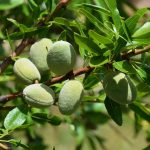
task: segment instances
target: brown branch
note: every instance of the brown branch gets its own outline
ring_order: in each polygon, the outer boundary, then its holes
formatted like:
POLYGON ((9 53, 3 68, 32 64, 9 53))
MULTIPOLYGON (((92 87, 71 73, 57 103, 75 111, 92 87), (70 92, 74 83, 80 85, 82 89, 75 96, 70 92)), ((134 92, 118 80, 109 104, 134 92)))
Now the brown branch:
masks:
POLYGON ((14 93, 6 95, 0 96, 0 103, 4 102, 4 103, 13 99, 17 98, 18 97, 22 97, 22 92, 18 92, 14 93))
MULTIPOLYGON (((15 92, 17 93, 7 94, 9 95, 0 96, 0 103, 3 103, 1 102, 5 103, 18 97, 22 97, 23 96, 22 92, 15 92)), ((59 83, 65 80, 70 79, 70 73, 69 73, 64 76, 55 77, 50 80, 48 80, 43 84, 49 85, 47 86, 57 83, 59 83)), ((88 67, 81 68, 73 72, 72 71, 71 77, 73 74, 74 78, 76 76, 78 76, 85 73, 90 72, 95 69, 93 68, 95 67, 86 66, 88 67)))
MULTIPOLYGON (((50 85, 61 82, 70 78, 69 74, 70 75, 69 73, 64 76, 55 77, 50 80, 48 80, 44 83, 47 85, 50 85)), ((86 66, 88 67, 81 68, 73 72, 74 77, 77 76, 78 76, 85 73, 90 72, 94 69, 94 67, 86 66)))
MULTIPOLYGON (((48 80, 45 82, 43 83, 45 84, 49 86, 49 85, 53 85, 53 84, 62 82, 63 81, 71 78, 78 76, 82 74, 88 73, 94 70, 95 67, 86 66, 88 67, 81 68, 77 70, 73 71, 75 72, 70 72, 64 76, 61 76, 55 77, 50 80, 48 80)), ((124 59, 136 55, 144 53, 148 51, 150 51, 150 46, 147 46, 143 49, 137 49, 133 51, 133 49, 131 52, 131 50, 125 53, 120 54, 122 55, 122 59, 124 59)), ((15 93, 3 96, 0 96, 0 102, 6 102, 10 100, 14 99, 18 97, 22 97, 22 95, 23 97, 22 92, 17 92, 15 93)))
POLYGON ((9 149, 8 145, 7 145, 0 143, 0 149, 5 150, 9 150, 9 149))
POLYGON ((2 74, 6 68, 7 68, 9 64, 13 63, 13 60, 10 58, 17 56, 21 54, 24 48, 33 43, 33 39, 23 39, 22 41, 13 53, 13 54, 3 60, 3 61, 0 65, 0 74, 2 74))
POLYGON ((146 46, 142 49, 138 49, 130 50, 121 54, 122 59, 128 59, 130 57, 137 55, 142 54, 146 52, 150 51, 150 45, 148 46, 146 46))
MULTIPOLYGON (((26 47, 34 43, 33 39, 23 39, 19 45, 16 49, 14 53, 3 60, 3 61, 0 65, 0 75, 2 74, 11 63, 13 63, 12 57, 20 55, 26 47)), ((53 12, 43 20, 42 20, 36 25, 39 27, 45 25, 45 23, 54 18, 54 17, 61 9, 62 8, 66 6, 70 0, 60 0, 60 1, 53 12)))

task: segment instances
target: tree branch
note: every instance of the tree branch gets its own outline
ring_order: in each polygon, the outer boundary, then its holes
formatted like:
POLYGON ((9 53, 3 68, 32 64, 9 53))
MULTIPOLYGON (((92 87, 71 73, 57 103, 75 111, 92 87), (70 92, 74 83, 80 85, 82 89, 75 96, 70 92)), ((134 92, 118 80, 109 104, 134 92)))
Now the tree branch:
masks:
POLYGON ((150 45, 148 46, 146 46, 142 49, 138 49, 130 50, 121 54, 122 59, 128 59, 130 57, 137 55, 142 54, 146 52, 150 51, 150 45))
POLYGON ((17 92, 15 93, 14 93, 6 95, 0 96, 0 103, 3 103, 1 102, 5 103, 10 100, 14 99, 18 97, 22 97, 22 92, 17 92))
POLYGON ((5 150, 9 150, 9 147, 7 145, 0 143, 0 149, 5 150))
MULTIPOLYGON (((49 86, 50 85, 61 82, 70 78, 69 73, 64 76, 55 77, 50 80, 48 80, 44 83, 49 86)), ((90 72, 94 69, 94 67, 86 66, 88 67, 81 68, 73 72, 74 77, 77 76, 78 76, 85 73, 90 72)))
MULTIPOLYGON (((33 39, 23 39, 19 45, 16 49, 14 53, 3 60, 3 61, 0 65, 0 75, 2 74, 11 63, 13 63, 12 57, 20 55, 26 47, 34 43, 33 39)), ((60 0, 60 1, 57 5, 54 11, 43 20, 42 20, 38 23, 37 24, 38 27, 45 25, 45 23, 54 18, 55 15, 64 7, 68 4, 70 0, 60 0)))
MULTIPOLYGON (((81 68, 71 73, 70 72, 67 74, 63 76, 61 76, 55 77, 50 80, 45 81, 44 84, 48 85, 48 86, 52 85, 56 83, 59 83, 68 79, 72 78, 73 75, 74 77, 87 73, 88 73, 94 70, 95 67, 86 66, 88 67, 81 68)), ((131 50, 127 52, 121 54, 122 58, 123 59, 127 59, 132 56, 144 53, 150 51, 150 46, 146 46, 146 47, 143 48, 145 49, 139 49, 131 50)), ((22 92, 15 92, 17 93, 8 94, 10 95, 0 96, 0 103, 4 102, 4 103, 10 100, 14 99, 18 97, 22 97, 22 95, 23 97, 22 92)))
MULTIPOLYGON (((68 79, 70 79, 70 73, 66 74, 65 76, 61 76, 55 77, 50 80, 48 80, 45 82, 43 83, 49 86, 55 84, 55 83, 59 83, 68 79)), ((23 96, 22 92, 15 92, 17 93, 7 94, 9 95, 0 96, 0 103, 5 103, 18 97, 22 97, 23 96)), ((77 76, 81 75, 85 73, 90 72, 94 70, 94 67, 86 66, 88 67, 81 68, 73 72, 71 76, 73 75, 74 77, 77 76)))

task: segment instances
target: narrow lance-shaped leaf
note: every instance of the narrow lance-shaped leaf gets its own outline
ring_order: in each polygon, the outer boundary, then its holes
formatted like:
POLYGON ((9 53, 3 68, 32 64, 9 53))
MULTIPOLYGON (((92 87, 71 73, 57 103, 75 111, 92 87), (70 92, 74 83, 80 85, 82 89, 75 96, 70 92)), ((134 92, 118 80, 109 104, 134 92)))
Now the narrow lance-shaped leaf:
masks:
POLYGON ((80 9, 79 11, 86 16, 91 23, 96 26, 99 30, 105 34, 109 35, 113 32, 108 28, 106 28, 102 22, 93 15, 87 11, 83 9, 80 9))
POLYGON ((105 0, 105 1, 111 12, 113 21, 118 32, 119 32, 119 30, 121 26, 121 17, 117 8, 116 0, 105 0))
POLYGON ((46 113, 34 113, 33 115, 32 113, 32 118, 35 122, 36 121, 40 123, 44 123, 45 122, 46 123, 47 122, 53 125, 59 125, 61 123, 61 119, 59 117, 55 116, 48 116, 48 114, 46 113))
POLYGON ((129 74, 136 74, 136 71, 132 65, 132 63, 131 65, 128 61, 124 60, 122 61, 114 62, 113 65, 113 67, 122 72, 129 74))
POLYGON ((20 146, 21 147, 25 150, 31 150, 30 147, 24 144, 22 144, 20 140, 12 139, 10 140, 8 140, 8 142, 18 147, 20 146))
POLYGON ((104 44, 108 45, 106 44, 111 44, 114 42, 109 38, 108 38, 105 36, 101 35, 96 32, 92 30, 89 30, 88 35, 89 33, 89 35, 95 42, 99 44, 100 43, 106 45, 104 44))
POLYGON ((0 10, 6 10, 14 8, 24 3, 24 0, 8 0, 10 1, 6 0, 1 0, 0 3, 0 10))
POLYGON ((90 39, 86 37, 84 37, 76 33, 75 32, 74 37, 76 42, 79 46, 80 47, 85 49, 89 52, 91 53, 100 54, 101 50, 99 46, 90 39))
POLYGON ((130 108, 136 113, 143 118, 149 122, 150 122, 150 110, 146 109, 143 105, 138 102, 134 102, 134 103, 129 105, 130 108))
POLYGON ((117 103, 107 97, 106 98, 104 102, 106 108, 108 113, 111 117, 113 120, 114 121, 120 126, 122 125, 122 115, 121 106, 117 103))
MULTIPOLYGON (((148 10, 147 8, 141 8, 143 9, 139 9, 132 17, 130 17, 126 20, 125 21, 126 27, 130 35, 132 35, 137 24, 137 23, 139 20, 148 10)), ((114 52, 116 55, 120 53, 123 47, 126 45, 127 41, 125 41, 122 37, 126 38, 126 34, 124 32, 123 27, 121 28, 119 34, 120 32, 120 38, 118 40, 116 45, 114 49, 114 52)))
POLYGON ((80 4, 79 5, 79 6, 83 6, 88 7, 92 9, 97 10, 109 16, 111 15, 110 11, 100 6, 90 4, 84 3, 80 4))
POLYGON ((43 34, 45 32, 51 27, 49 26, 43 26, 45 27, 36 28, 38 27, 29 28, 24 32, 15 32, 11 34, 9 34, 9 38, 12 40, 16 40, 24 38, 32 37, 33 35, 41 33, 42 30, 43 34))
POLYGON ((134 38, 143 38, 141 39, 145 38, 150 37, 150 22, 146 22, 143 26, 138 29, 132 36, 134 38))
POLYGON ((131 17, 128 18, 125 22, 126 25, 131 35, 132 35, 139 20, 148 10, 148 8, 141 8, 143 9, 139 9, 136 13, 136 14, 131 17))
POLYGON ((59 36, 58 41, 61 40, 66 41, 66 37, 67 31, 65 29, 64 32, 63 30, 59 36))

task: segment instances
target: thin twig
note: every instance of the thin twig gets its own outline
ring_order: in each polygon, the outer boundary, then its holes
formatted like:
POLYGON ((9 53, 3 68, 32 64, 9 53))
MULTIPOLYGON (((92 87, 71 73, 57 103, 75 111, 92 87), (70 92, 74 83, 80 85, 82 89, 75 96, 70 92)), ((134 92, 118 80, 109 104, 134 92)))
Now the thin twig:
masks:
MULTIPOLYGON (((1 64, 0 65, 0 75, 2 74, 11 63, 13 63, 12 57, 20 55, 26 47, 34 43, 34 40, 30 38, 29 39, 27 38, 28 39, 23 39, 12 55, 9 56, 5 58, 1 64)), ((45 25, 45 23, 54 18, 55 15, 60 11, 62 7, 66 6, 70 0, 60 0, 60 1, 53 12, 43 20, 42 20, 36 25, 39 27, 45 25)))
MULTIPOLYGON (((22 92, 17 92, 15 93, 14 93, 6 95, 0 96, 0 103, 4 102, 2 103, 4 103, 14 99, 18 97, 22 97, 23 96, 22 92)), ((70 79, 70 73, 69 73, 64 76, 55 77, 50 80, 48 80, 44 83, 49 86, 50 85, 57 83, 59 83, 65 80, 70 79)), ((86 66, 88 67, 81 68, 75 71, 71 74, 71 76, 73 75, 75 76, 73 77, 78 76, 85 73, 90 72, 95 68, 93 67, 92 67, 86 66)))
POLYGON ((11 110, 15 108, 17 106, 3 106, 5 107, 1 106, 0 107, 1 112, 2 110, 6 111, 4 110, 11 110))
POLYGON ((0 103, 9 101, 18 97, 22 97, 22 92, 17 92, 15 93, 14 93, 6 95, 0 96, 0 103))
POLYGON ((122 58, 122 59, 126 59, 133 56, 145 53, 146 52, 150 51, 150 45, 148 46, 146 46, 142 49, 138 49, 130 50, 121 54, 122 58))
POLYGON ((16 49, 9 57, 5 58, 1 64, 0 65, 0 74, 2 74, 8 66, 9 64, 13 63, 12 57, 14 57, 20 55, 24 49, 26 47, 34 42, 33 39, 23 39, 19 45, 16 49))
MULTIPOLYGON (((52 78, 52 80, 48 80, 44 83, 47 85, 50 85, 61 82, 70 78, 69 74, 64 75, 66 76, 61 76, 52 78)), ((85 73, 92 71, 94 68, 95 67, 86 66, 88 67, 81 68, 73 72, 74 77, 77 76, 78 76, 85 73)))
POLYGON ((0 149, 5 150, 9 150, 9 147, 7 145, 0 143, 0 149))

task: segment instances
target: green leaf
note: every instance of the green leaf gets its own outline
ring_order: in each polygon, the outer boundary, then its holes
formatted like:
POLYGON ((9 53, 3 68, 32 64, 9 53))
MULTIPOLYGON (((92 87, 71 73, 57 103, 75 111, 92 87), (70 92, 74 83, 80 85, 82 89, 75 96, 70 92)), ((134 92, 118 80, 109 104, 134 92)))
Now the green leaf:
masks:
POLYGON ((54 19, 54 23, 55 22, 62 25, 69 26, 70 26, 70 21, 67 19, 61 17, 57 17, 54 19))
POLYGON ((131 66, 133 65, 129 63, 129 61, 124 60, 122 61, 114 62, 113 65, 113 67, 122 72, 129 74, 136 74, 136 70, 131 66))
POLYGON ((88 135, 88 139, 91 149, 92 150, 96 150, 96 145, 93 137, 89 136, 88 135))
POLYGON ((67 31, 65 29, 64 32, 63 30, 59 36, 58 41, 61 40, 67 41, 66 40, 66 35, 67 31))
POLYGON ((97 10, 109 16, 111 15, 110 11, 100 6, 90 4, 84 3, 77 5, 81 7, 82 6, 84 6, 90 8, 93 10, 93 9, 96 10, 97 10))
POLYGON ((43 123, 47 122, 53 125, 60 125, 61 121, 61 119, 59 117, 55 116, 48 116, 48 114, 46 113, 34 113, 33 115, 32 113, 32 118, 33 120, 38 122, 39 123, 43 123))
POLYGON ((100 82, 100 80, 98 76, 92 74, 90 75, 83 81, 84 89, 88 90, 92 88, 100 82))
POLYGON ((141 8, 143 9, 139 9, 136 13, 136 14, 131 17, 130 17, 125 21, 126 27, 127 25, 128 30, 130 33, 132 35, 139 20, 148 10, 148 8, 141 8))
POLYGON ((142 118, 136 113, 134 114, 135 118, 134 125, 135 135, 136 135, 141 131, 142 127, 142 118))
POLYGON ((30 6, 31 9, 33 10, 38 8, 38 6, 34 0, 28 0, 28 2, 30 6))
POLYGON ((11 18, 7 18, 8 21, 14 24, 14 25, 20 29, 20 31, 24 33, 25 31, 30 30, 29 28, 24 25, 19 23, 15 20, 11 18))
POLYGON ((108 9, 108 5, 107 7, 105 0, 94 0, 94 3, 97 5, 102 7, 103 8, 108 9))
POLYGON ((104 102, 106 108, 109 115, 110 115, 114 122, 120 126, 122 125, 122 115, 121 106, 117 103, 107 97, 106 98, 104 102))
POLYGON ((51 26, 43 26, 45 27, 36 28, 38 27, 29 28, 26 30, 24 31, 26 32, 15 32, 11 34, 9 34, 9 38, 12 40, 16 40, 24 38, 32 37, 34 35, 38 34, 42 32, 46 32, 50 27, 51 26))
POLYGON ((105 139, 102 137, 95 135, 95 137, 99 144, 103 150, 107 150, 106 146, 105 145, 105 139))
POLYGON ((4 127, 8 130, 12 130, 20 126, 25 122, 27 118, 27 114, 28 110, 25 106, 21 106, 17 107, 10 111, 7 115, 4 121, 4 127))
POLYGON ((31 150, 27 145, 23 144, 22 144, 20 140, 12 139, 10 140, 8 140, 8 142, 16 146, 16 147, 20 147, 19 146, 26 150, 31 150))
MULTIPOLYGON (((126 21, 125 19, 125 24, 128 32, 129 32, 130 35, 132 35, 137 24, 139 20, 148 10, 147 8, 141 8, 143 9, 139 9, 136 13, 136 14, 131 17, 129 17, 126 21)), ((117 54, 119 54, 124 46, 126 45, 127 41, 125 41, 122 37, 125 37, 125 35, 123 27, 120 29, 120 36, 121 36, 118 40, 117 44, 118 43, 115 47, 114 52, 117 54)))
POLYGON ((138 29, 132 36, 134 38, 145 38, 150 37, 150 22, 146 22, 143 26, 138 29))
POLYGON ((89 33, 89 35, 95 42, 99 44, 100 43, 106 45, 108 44, 112 44, 114 42, 109 38, 108 38, 105 36, 103 36, 99 34, 93 30, 89 30, 88 35, 89 33))
POLYGON ((101 66, 109 62, 109 58, 105 56, 101 55, 102 56, 93 56, 90 60, 90 65, 92 66, 96 66, 94 67, 98 66, 101 66))
POLYGON ((0 0, 0 10, 6 10, 14 8, 24 3, 24 0, 0 0))
POLYGON ((145 150, 150 150, 150 143, 146 148, 142 149, 145 150))
POLYGON ((95 125, 96 126, 98 124, 105 124, 105 123, 109 121, 107 120, 110 120, 109 116, 102 112, 101 112, 87 111, 89 112, 85 112, 83 115, 83 116, 85 119, 86 121, 87 119, 87 123, 88 122, 95 125))
POLYGON ((142 104, 138 102, 134 102, 134 103, 129 105, 130 108, 136 113, 144 119, 148 121, 149 123, 150 121, 150 110, 145 108, 142 104))
POLYGON ((45 1, 46 6, 50 13, 52 11, 53 1, 51 0, 45 0, 46 2, 45 1))
POLYGON ((80 24, 76 19, 75 22, 81 35, 84 36, 85 36, 82 25, 81 26, 81 22, 80 24))
POLYGON ((149 45, 150 41, 150 38, 141 38, 137 39, 139 38, 135 38, 134 37, 133 42, 137 42, 135 43, 140 46, 145 46, 149 45))
POLYGON ((119 30, 121 26, 121 17, 117 8, 116 0, 105 0, 105 1, 111 12, 112 18, 116 28, 119 33, 119 30))
POLYGON ((80 46, 78 47, 80 47, 87 50, 87 51, 91 53, 100 54, 101 50, 99 46, 96 44, 90 39, 86 37, 84 37, 76 33, 74 33, 75 42, 80 46))
POLYGON ((135 69, 137 74, 141 77, 142 80, 146 80, 147 78, 147 72, 137 65, 135 64, 133 64, 134 69, 135 69))
POLYGON ((132 43, 131 37, 127 27, 124 20, 121 20, 122 24, 122 27, 124 31, 124 33, 126 36, 130 44, 131 43, 132 43))
POLYGON ((76 142, 75 140, 76 146, 76 150, 81 150, 85 137, 85 129, 83 125, 78 123, 76 123, 75 126, 75 134, 76 132, 75 136, 76 134, 75 138, 76 142))
POLYGON ((106 28, 102 22, 93 15, 84 9, 81 9, 78 11, 85 15, 92 24, 96 26, 99 30, 105 34, 109 35, 113 33, 112 32, 109 28, 106 28))

